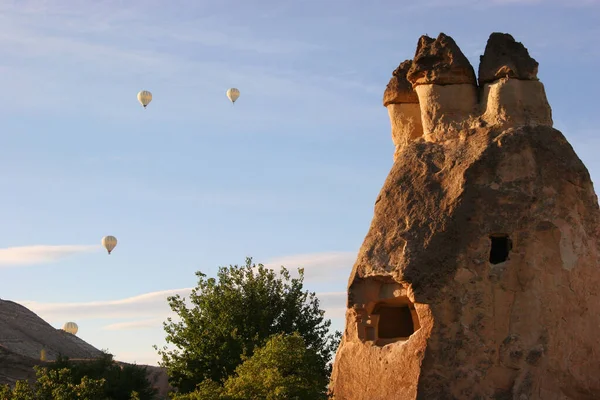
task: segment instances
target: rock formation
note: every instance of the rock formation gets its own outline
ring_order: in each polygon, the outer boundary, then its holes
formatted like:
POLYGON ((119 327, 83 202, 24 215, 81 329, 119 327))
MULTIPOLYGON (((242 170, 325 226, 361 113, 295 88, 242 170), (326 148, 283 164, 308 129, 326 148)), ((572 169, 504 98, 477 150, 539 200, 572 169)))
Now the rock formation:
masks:
POLYGON ((394 110, 389 112, 396 151, 394 165, 377 199, 373 219, 349 279, 345 333, 335 358, 330 391, 334 400, 392 399, 396 400, 429 399, 600 399, 600 262, 600 211, 589 173, 561 132, 552 127, 551 111, 541 82, 537 80, 537 63, 511 35, 493 33, 480 63, 478 88, 472 68, 454 41, 443 33, 435 40, 422 36, 414 60, 402 63, 385 92, 384 106, 413 104, 404 80, 410 82, 418 97, 423 135, 402 127, 405 118, 394 110), (405 91, 404 97, 392 91, 405 91))
MULTIPOLYGON (((0 299, 0 384, 8 384, 12 386, 17 380, 27 380, 34 383, 36 377, 33 365, 43 365, 53 362, 59 353, 73 360, 83 361, 103 356, 102 352, 78 337, 60 329, 56 329, 27 308, 17 303, 0 299), (40 353, 43 348, 46 352, 46 362, 40 361, 40 353)), ((143 365, 147 370, 148 379, 157 390, 159 398, 167 398, 167 392, 171 390, 165 368, 143 365)), ((128 363, 118 362, 123 365, 128 363)))
POLYGON ((0 300, 0 345, 17 354, 39 360, 41 350, 45 348, 47 360, 55 360, 59 353, 72 358, 96 358, 102 356, 102 352, 76 336, 59 329, 53 327, 34 313, 20 304, 5 300, 0 300))
POLYGON ((423 130, 421 122, 421 115, 418 97, 411 84, 407 79, 406 75, 412 66, 412 60, 408 60, 401 63, 399 67, 393 72, 393 75, 384 92, 383 105, 387 108, 392 127, 392 139, 398 151, 405 144, 423 135, 423 130))

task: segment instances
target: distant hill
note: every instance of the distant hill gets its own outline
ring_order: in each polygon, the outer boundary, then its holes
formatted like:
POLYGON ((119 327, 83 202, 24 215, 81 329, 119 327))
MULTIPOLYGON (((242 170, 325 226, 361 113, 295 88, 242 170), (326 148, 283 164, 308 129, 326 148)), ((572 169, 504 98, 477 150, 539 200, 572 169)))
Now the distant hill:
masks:
MULTIPOLYGON (((35 381, 34 365, 41 365, 55 360, 59 353, 73 360, 93 359, 102 356, 103 352, 74 335, 53 327, 37 315, 25 307, 15 302, 0 299, 0 384, 7 384, 12 385, 18 380, 24 380, 35 381), (46 352, 46 362, 40 361, 40 355, 43 348, 46 352)), ((160 396, 165 398, 169 387, 166 372, 163 368, 152 366, 140 365, 147 367, 148 378, 153 385, 158 388, 160 396)))
POLYGON ((37 315, 25 307, 12 301, 0 300, 0 345, 17 354, 39 360, 41 350, 45 348, 47 360, 55 360, 59 353, 72 358, 81 358, 85 359, 101 357, 102 352, 76 336, 59 329, 53 327, 37 315))

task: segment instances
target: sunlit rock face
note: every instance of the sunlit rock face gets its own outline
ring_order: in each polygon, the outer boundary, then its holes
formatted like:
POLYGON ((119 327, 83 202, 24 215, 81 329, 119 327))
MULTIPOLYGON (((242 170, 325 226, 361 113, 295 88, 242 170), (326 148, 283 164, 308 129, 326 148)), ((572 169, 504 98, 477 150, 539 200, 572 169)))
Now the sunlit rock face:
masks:
POLYGON ((405 62, 397 69, 384 94, 384 106, 388 107, 395 149, 394 164, 375 203, 374 217, 349 278, 345 331, 335 359, 330 389, 333 400, 424 399, 600 399, 600 273, 599 252, 600 216, 598 201, 588 171, 561 132, 552 127, 552 116, 542 83, 537 78, 538 63, 530 57, 525 47, 507 34, 493 33, 481 58, 477 81, 473 69, 451 37, 442 34, 436 39, 421 37, 414 59, 405 62))

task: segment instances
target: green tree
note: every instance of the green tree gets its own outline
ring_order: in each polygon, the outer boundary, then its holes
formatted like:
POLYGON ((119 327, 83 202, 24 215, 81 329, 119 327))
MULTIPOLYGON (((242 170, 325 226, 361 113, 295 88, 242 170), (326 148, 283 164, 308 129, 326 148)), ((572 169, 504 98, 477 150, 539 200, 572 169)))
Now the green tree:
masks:
POLYGON ((0 400, 10 400, 12 397, 12 391, 11 387, 7 384, 0 384, 0 400))
POLYGON ((243 363, 236 368, 235 373, 226 380, 223 387, 211 380, 204 380, 193 393, 174 396, 174 400, 252 400, 256 399, 265 400, 326 400, 327 379, 323 376, 319 358, 315 352, 307 348, 303 338, 297 333, 292 335, 280 334, 272 336, 263 347, 256 349, 252 357, 245 359, 243 363))
POLYGON ((330 334, 329 329, 331 321, 324 318, 324 311, 319 308, 319 302, 315 294, 303 290, 304 270, 299 268, 299 278, 291 278, 287 268, 281 267, 280 275, 260 264, 254 265, 251 258, 247 258, 245 266, 220 267, 216 278, 208 278, 201 272, 197 272, 198 284, 190 294, 191 309, 186 306, 185 299, 178 295, 167 298, 171 309, 178 314, 180 321, 175 323, 170 317, 164 324, 167 342, 175 346, 169 351, 166 346, 162 349, 155 347, 162 357, 161 366, 166 367, 172 384, 181 393, 188 393, 195 390, 196 386, 205 380, 224 382, 242 362, 242 356, 251 357, 256 347, 263 346, 269 337, 275 334, 298 332, 308 348, 314 351, 323 379, 327 380, 330 373, 330 363, 333 353, 339 343, 340 333, 330 334))
POLYGON ((303 338, 297 334, 289 335, 279 334, 272 337, 263 348, 257 349, 253 356, 244 361, 236 370, 236 376, 230 378, 224 383, 225 395, 234 400, 258 399, 273 400, 303 400, 308 399, 315 400, 326 399, 327 377, 323 375, 319 357, 312 349, 308 349, 303 338))
POLYGON ((17 381, 12 391, 12 396, 11 400, 35 400, 35 394, 33 390, 27 381, 17 381))
POLYGON ((42 367, 35 366, 37 380, 33 387, 26 381, 17 381, 14 388, 12 390, 7 386, 0 388, 0 400, 95 400, 106 399, 103 395, 104 380, 95 380, 85 377, 77 385, 73 381, 70 370, 66 368, 54 370, 42 367))
MULTIPOLYGON (((105 351, 102 357, 92 360, 72 362, 66 357, 59 355, 54 363, 48 363, 48 368, 53 371, 68 369, 73 382, 77 383, 82 382, 86 379, 89 379, 81 390, 91 387, 93 381, 97 381, 102 380, 106 382, 102 389, 103 399, 129 399, 133 391, 140 400, 150 400, 155 398, 157 391, 148 380, 146 368, 141 366, 126 364, 122 365, 114 361, 113 356, 105 351)), ((53 380, 58 381, 58 375, 53 380)))
POLYGON ((174 400, 230 400, 224 393, 224 389, 220 384, 208 379, 203 381, 197 386, 195 391, 189 393, 183 394, 176 394, 171 398, 174 400))
MULTIPOLYGON (((12 391, 9 386, 0 386, 0 400, 110 400, 131 399, 141 400, 142 398, 139 393, 131 389, 132 385, 130 381, 129 385, 125 385, 112 375, 107 374, 107 370, 122 370, 115 362, 107 364, 107 361, 113 359, 108 357, 99 360, 76 363, 70 363, 68 359, 60 356, 55 365, 49 362, 50 367, 35 366, 36 378, 35 385, 31 385, 26 381, 17 381, 12 391), (90 371, 93 376, 105 375, 109 379, 102 377, 95 379, 81 374, 83 370, 90 371)), ((153 390, 151 396, 145 393, 146 398, 151 399, 155 396, 153 390)), ((123 376, 131 376, 126 371, 123 376)))

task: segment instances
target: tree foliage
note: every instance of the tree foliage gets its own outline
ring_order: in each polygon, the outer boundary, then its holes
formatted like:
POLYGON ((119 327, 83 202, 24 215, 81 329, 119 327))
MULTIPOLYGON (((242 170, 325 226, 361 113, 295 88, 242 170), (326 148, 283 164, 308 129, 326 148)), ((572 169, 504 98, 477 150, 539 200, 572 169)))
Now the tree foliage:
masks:
POLYGON ((206 380, 201 383, 195 391, 189 394, 174 396, 175 400, 246 400, 250 399, 273 400, 326 400, 326 393, 327 379, 323 376, 322 369, 317 354, 306 346, 303 338, 298 334, 289 335, 279 334, 271 337, 263 347, 257 349, 252 357, 245 359, 243 363, 236 368, 235 374, 229 377, 222 387, 214 381, 206 380))
POLYGON ((93 360, 72 362, 66 357, 59 355, 56 361, 48 363, 44 367, 36 366, 36 381, 33 386, 26 381, 18 381, 12 389, 7 385, 0 387, 0 400, 117 400, 135 398, 139 400, 150 400, 155 398, 156 389, 152 388, 146 377, 146 369, 135 365, 126 365, 122 367, 112 360, 112 355, 105 353, 103 357, 93 360))
POLYGON ((43 367, 35 366, 37 379, 35 384, 31 385, 26 381, 17 381, 13 389, 6 385, 0 389, 0 399, 5 400, 94 400, 107 399, 103 394, 106 380, 102 379, 97 380, 84 377, 79 383, 75 383, 70 370, 68 368, 54 369, 43 367))
POLYGON ((172 384, 181 393, 188 393, 195 390, 196 386, 206 380, 219 383, 226 381, 241 363, 252 356, 256 348, 264 345, 271 336, 282 333, 291 334, 298 332, 305 344, 313 353, 323 380, 327 380, 330 372, 329 362, 339 342, 340 333, 329 334, 330 320, 324 318, 324 311, 319 308, 319 301, 315 294, 303 290, 304 270, 299 268, 299 278, 291 278, 289 271, 282 266, 279 275, 261 264, 254 265, 251 258, 247 258, 245 266, 220 267, 216 278, 208 278, 203 272, 197 272, 198 281, 189 298, 190 308, 186 305, 185 299, 178 295, 169 297, 169 305, 181 320, 175 323, 170 317, 164 324, 167 343, 174 345, 174 349, 157 349, 162 358, 161 366, 166 367, 172 384))
POLYGON ((147 377, 146 367, 129 364, 119 364, 115 362, 111 354, 104 353, 102 357, 92 360, 87 360, 84 362, 72 362, 66 357, 59 356, 54 363, 50 364, 50 369, 59 369, 66 368, 70 370, 75 382, 79 382, 86 377, 92 379, 104 379, 106 383, 104 390, 105 398, 112 399, 128 399, 132 391, 136 392, 140 400, 149 400, 155 397, 157 390, 153 388, 147 377))

